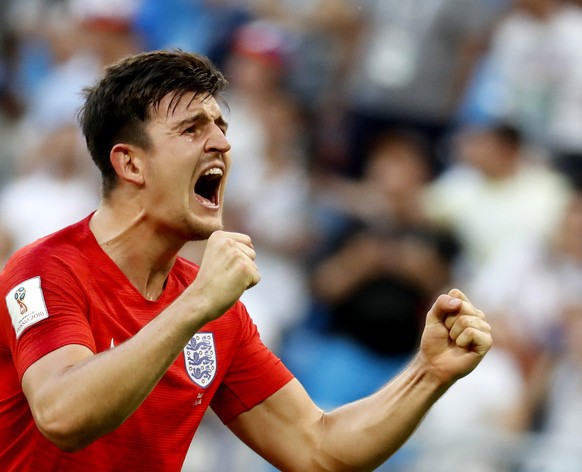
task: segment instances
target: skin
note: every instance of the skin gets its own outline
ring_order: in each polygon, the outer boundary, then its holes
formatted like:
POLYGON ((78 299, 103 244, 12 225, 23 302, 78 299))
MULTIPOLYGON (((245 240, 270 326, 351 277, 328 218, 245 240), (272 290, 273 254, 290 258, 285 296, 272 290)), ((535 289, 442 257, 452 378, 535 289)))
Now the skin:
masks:
MULTIPOLYGON (((86 348, 78 345, 65 346, 38 360, 23 374, 23 388, 40 431, 64 451, 76 451, 116 428, 142 403, 196 331, 231 307, 244 291, 260 281, 251 240, 247 235, 222 231, 223 184, 219 205, 208 205, 194 195, 193 188, 199 174, 210 166, 218 166, 228 174, 230 146, 225 136, 226 126, 214 98, 199 99, 185 96, 173 113, 167 113, 169 98, 163 101, 147 127, 153 145, 148 151, 122 142, 112 148, 110 158, 119 177, 119 183, 91 220, 90 226, 100 244, 146 299, 156 299, 163 292, 163 284, 181 247, 190 239, 208 239, 197 278, 172 304, 132 338, 116 347, 96 355, 86 348)), ((235 418, 228 426, 245 442, 283 471, 371 470, 396 450, 414 430, 430 407, 454 381, 472 371, 491 346, 490 328, 482 312, 474 308, 460 291, 454 290, 437 299, 429 312, 419 354, 402 374, 374 395, 326 414, 314 404, 298 381, 294 380, 260 404, 235 418)))

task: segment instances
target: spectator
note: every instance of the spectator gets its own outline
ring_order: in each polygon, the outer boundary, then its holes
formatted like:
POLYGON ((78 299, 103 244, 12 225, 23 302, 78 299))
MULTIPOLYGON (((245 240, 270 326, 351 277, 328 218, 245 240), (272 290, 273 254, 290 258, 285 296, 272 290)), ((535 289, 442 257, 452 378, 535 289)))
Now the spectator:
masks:
POLYGON ((570 191, 569 185, 562 177, 535 159, 517 129, 504 123, 485 127, 469 128, 460 132, 456 141, 457 162, 434 182, 427 190, 424 200, 428 217, 436 223, 450 229, 459 237, 464 248, 464 265, 462 275, 466 281, 474 277, 478 270, 508 244, 518 244, 530 240, 548 240, 554 227, 560 219, 566 205, 570 191))
POLYGON ((534 385, 535 390, 543 393, 540 413, 541 423, 538 428, 541 435, 538 445, 524 461, 523 470, 528 471, 543 470, 549 472, 575 471, 579 467, 582 460, 579 445, 582 438, 582 430, 577 420, 582 411, 582 354, 579 340, 582 333, 582 308, 580 301, 567 307, 563 314, 563 318, 565 338, 565 350, 547 365, 542 386, 534 385))
POLYGON ((251 7, 251 1, 229 0, 141 0, 140 7, 136 15, 135 25, 144 40, 144 49, 149 50, 179 48, 184 50, 193 51, 209 56, 214 62, 222 66, 230 48, 234 32, 239 27, 245 24, 253 18, 253 11, 251 7))
POLYGON ((582 231, 582 195, 578 189, 572 196, 564 216, 555 229, 551 244, 514 248, 516 254, 502 265, 499 261, 487 271, 475 293, 485 301, 483 290, 491 286, 492 278, 496 278, 496 286, 500 289, 489 293, 488 304, 497 326, 496 337, 505 346, 512 347, 516 357, 528 364, 527 386, 519 403, 519 419, 524 431, 539 434, 534 446, 523 459, 522 470, 529 472, 539 470, 551 472, 577 470, 581 459, 578 445, 582 435, 582 430, 577 419, 582 407, 581 371, 582 359, 579 338, 582 325, 582 247, 580 243, 582 231), (503 330, 499 329, 499 318, 506 321, 503 330))
POLYGON ((289 83, 293 92, 304 108, 315 114, 331 104, 337 105, 342 89, 337 87, 349 69, 355 38, 361 26, 355 5, 348 0, 325 0, 307 1, 285 0, 256 1, 258 14, 276 23, 285 29, 292 38, 296 51, 290 69, 289 83))
POLYGON ((510 120, 523 132, 527 139, 550 149, 557 165, 568 173, 582 170, 582 138, 579 131, 582 126, 582 57, 579 52, 582 48, 582 9, 579 2, 556 0, 513 0, 514 8, 494 30, 489 50, 474 82, 468 105, 479 120, 510 120))
POLYGON ((0 184, 5 183, 11 176, 16 147, 15 132, 18 122, 23 111, 23 106, 16 92, 17 74, 17 41, 15 30, 8 20, 12 2, 6 2, 0 13, 0 141, 2 145, 0 152, 0 184))
POLYGON ((388 126, 407 127, 423 134, 435 147, 434 165, 438 168, 443 164, 436 161, 436 154, 448 133, 467 82, 485 47, 488 29, 499 10, 496 3, 474 0, 443 0, 427 2, 420 0, 370 0, 360 3, 364 24, 349 77, 346 99, 350 115, 351 148, 349 173, 358 175, 364 167, 361 157, 374 134, 388 126))
MULTIPOLYGON (((370 393, 369 389, 380 380, 368 369, 359 372, 357 365, 364 358, 368 366, 375 362, 379 370, 398 367, 406 360, 417 344, 419 316, 431 295, 450 281, 450 264, 455 255, 456 247, 453 241, 425 225, 419 212, 419 197, 430 176, 427 150, 417 138, 406 133, 389 133, 379 138, 370 157, 364 180, 360 182, 337 180, 318 185, 323 206, 321 221, 334 221, 333 225, 326 228, 329 234, 312 270, 312 282, 317 308, 322 307, 322 312, 316 311, 308 329, 316 332, 308 336, 317 337, 317 326, 323 326, 322 351, 333 348, 336 355, 319 356, 307 354, 305 359, 316 357, 321 360, 320 369, 305 384, 323 404, 333 405, 370 393), (337 376, 339 363, 342 371, 352 371, 353 381, 347 383, 337 376)), ((299 363, 310 349, 295 350, 291 347, 288 354, 300 352, 299 359, 290 359, 299 363)), ((291 343, 302 343, 303 332, 291 337, 291 343)), ((314 366, 310 364, 308 371, 313 372, 314 366)))
POLYGON ((13 242, 13 246, 18 248, 73 222, 94 209, 99 200, 99 184, 95 175, 87 171, 87 167, 82 165, 89 162, 83 142, 77 127, 71 124, 46 135, 37 148, 33 150, 29 156, 19 156, 20 174, 0 191, 0 219, 13 242))
MULTIPOLYGON (((46 41, 49 45, 47 70, 39 74, 30 90, 24 92, 26 100, 26 112, 23 122, 24 139, 28 141, 33 140, 43 131, 52 131, 75 121, 77 111, 81 104, 81 90, 99 77, 103 67, 131 53, 137 52, 142 46, 131 25, 138 0, 68 0, 56 3, 39 12, 37 39, 46 41)), ((25 62, 31 59, 24 57, 25 62)))
MULTIPOLYGON (((417 136, 406 132, 387 132, 377 139, 368 160, 364 178, 360 181, 331 178, 318 183, 316 197, 321 201, 320 220, 327 222, 323 232, 329 236, 321 242, 323 249, 318 251, 312 272, 314 307, 307 322, 288 337, 283 357, 314 398, 326 407, 332 407, 370 393, 383 383, 386 376, 394 375, 408 360, 417 345, 419 334, 419 317, 433 294, 450 283, 452 263, 459 249, 456 241, 444 232, 436 231, 426 224, 421 213, 420 196, 431 177, 430 164, 425 141, 417 136)), ((396 470, 410 459, 405 449, 380 470, 396 470)))

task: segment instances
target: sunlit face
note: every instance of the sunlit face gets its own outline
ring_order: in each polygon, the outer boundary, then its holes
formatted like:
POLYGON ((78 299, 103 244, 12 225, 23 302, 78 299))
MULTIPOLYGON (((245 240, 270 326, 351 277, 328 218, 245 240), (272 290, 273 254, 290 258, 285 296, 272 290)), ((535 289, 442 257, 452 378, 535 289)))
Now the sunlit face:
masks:
POLYGON ((227 126, 220 107, 214 97, 196 97, 189 92, 174 107, 170 107, 171 95, 164 98, 146 127, 151 143, 150 149, 145 151, 144 168, 144 209, 157 227, 168 235, 175 235, 185 240, 196 240, 205 239, 214 231, 222 228, 222 218, 226 178, 230 167, 230 145, 226 137, 227 126))

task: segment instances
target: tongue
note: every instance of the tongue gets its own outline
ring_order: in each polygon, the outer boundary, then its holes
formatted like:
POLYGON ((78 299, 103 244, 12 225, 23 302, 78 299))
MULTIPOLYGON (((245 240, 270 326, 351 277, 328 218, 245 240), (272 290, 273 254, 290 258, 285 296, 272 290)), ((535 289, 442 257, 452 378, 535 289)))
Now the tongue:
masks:
POLYGON ((195 197, 198 202, 204 204, 211 204, 212 202, 204 197, 196 193, 195 192, 195 197))
POLYGON ((200 195, 195 193, 195 197, 197 201, 197 202, 206 207, 216 207, 217 205, 211 201, 200 195))

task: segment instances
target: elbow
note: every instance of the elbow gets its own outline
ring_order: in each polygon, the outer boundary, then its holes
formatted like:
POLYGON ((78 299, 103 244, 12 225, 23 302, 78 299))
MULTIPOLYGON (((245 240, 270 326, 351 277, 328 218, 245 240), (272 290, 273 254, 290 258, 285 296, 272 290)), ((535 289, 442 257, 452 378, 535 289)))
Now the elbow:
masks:
POLYGON ((57 448, 66 453, 74 453, 80 451, 90 444, 88 443, 82 443, 79 441, 74 439, 58 438, 49 439, 57 448))
POLYGON ((83 440, 83 435, 59 427, 55 425, 41 425, 37 423, 38 428, 42 435, 59 449, 64 452, 71 453, 79 451, 89 445, 91 441, 83 440))
POLYGON ((75 428, 63 421, 51 421, 41 418, 36 418, 36 424, 42 435, 59 449, 64 452, 71 453, 76 452, 88 446, 91 442, 90 440, 86 439, 87 434, 82 431, 81 428, 75 428))
POLYGON ((324 472, 370 472, 377 469, 383 462, 367 463, 370 461, 362 461, 356 460, 352 462, 342 459, 339 455, 327 454, 322 453, 312 461, 308 468, 296 469, 298 471, 302 471, 306 470, 324 472))
POLYGON ((94 429, 89 427, 69 411, 61 412, 60 414, 47 412, 38 411, 34 413, 34 418, 37 426, 42 435, 59 449, 64 452, 71 453, 80 451, 92 443, 99 435, 95 433, 94 429))
POLYGON ((375 469, 367 468, 363 468, 357 465, 351 464, 342 460, 336 456, 328 454, 319 454, 310 465, 308 469, 300 469, 303 470, 310 470, 324 472, 368 472, 375 469))
MULTIPOLYGON (((313 439, 311 443, 312 447, 312 452, 310 455, 310 461, 306 468, 295 470, 306 470, 324 472, 371 472, 383 463, 370 456, 362 455, 359 448, 354 449, 354 444, 349 440, 340 442, 337 437, 333 439, 327 434, 322 434, 313 439)), ((319 431, 330 431, 330 425, 334 422, 333 415, 322 412, 319 422, 319 431)))

